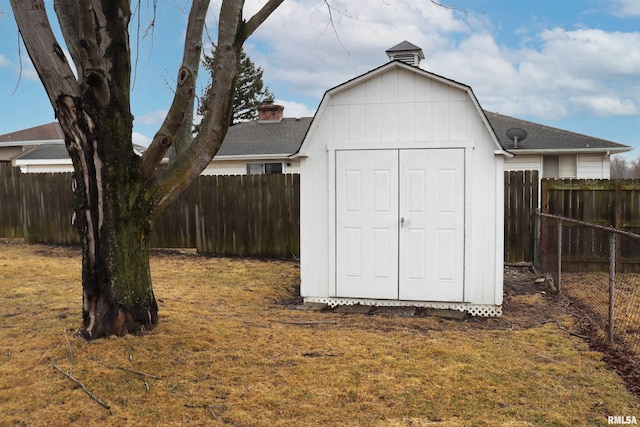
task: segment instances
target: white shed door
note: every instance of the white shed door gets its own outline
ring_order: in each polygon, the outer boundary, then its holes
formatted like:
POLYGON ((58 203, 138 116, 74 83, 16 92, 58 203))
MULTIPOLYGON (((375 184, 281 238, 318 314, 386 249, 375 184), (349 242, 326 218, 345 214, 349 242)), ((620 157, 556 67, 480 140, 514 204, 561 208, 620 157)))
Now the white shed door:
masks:
POLYGON ((399 300, 444 301, 450 302, 463 300, 464 244, 464 151, 460 149, 433 149, 431 150, 404 150, 400 152, 400 203, 399 210, 401 218, 400 241, 399 300))
POLYGON ((336 245, 337 295, 343 297, 398 299, 398 195, 398 159, 396 150, 360 150, 358 151, 338 151, 336 159, 336 245))
POLYGON ((337 151, 336 156, 336 297, 436 301, 463 301, 464 221, 464 151, 460 149, 420 149, 416 150, 379 150, 337 151))

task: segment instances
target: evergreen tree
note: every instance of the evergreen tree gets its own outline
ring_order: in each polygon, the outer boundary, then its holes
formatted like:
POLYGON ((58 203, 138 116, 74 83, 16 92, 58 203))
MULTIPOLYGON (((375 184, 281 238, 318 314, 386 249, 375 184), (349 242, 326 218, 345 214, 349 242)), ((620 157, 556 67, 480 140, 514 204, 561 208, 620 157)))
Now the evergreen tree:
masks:
MULTIPOLYGON (((263 69, 254 64, 243 49, 240 55, 240 66, 234 93, 233 108, 231 119, 231 125, 241 122, 257 119, 258 115, 257 108, 265 99, 273 99, 274 96, 264 84, 263 79, 263 69)), ((211 84, 209 84, 199 102, 198 110, 198 114, 203 115, 206 113, 210 100, 210 96, 211 84)), ((214 79, 213 65, 215 57, 215 46, 210 57, 206 55, 203 61, 203 65, 211 74, 211 81, 214 79)))

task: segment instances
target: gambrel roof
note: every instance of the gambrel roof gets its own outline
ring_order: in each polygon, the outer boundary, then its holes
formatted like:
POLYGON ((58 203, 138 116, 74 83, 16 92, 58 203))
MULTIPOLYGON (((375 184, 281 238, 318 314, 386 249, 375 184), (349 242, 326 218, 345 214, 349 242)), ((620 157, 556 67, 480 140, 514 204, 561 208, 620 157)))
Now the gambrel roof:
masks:
MULTIPOLYGON (((411 72, 424 78, 428 78, 465 92, 477 110, 495 145, 496 154, 502 154, 510 157, 511 155, 494 133, 493 129, 489 123, 471 87, 467 85, 422 69, 399 60, 394 60, 334 87, 326 91, 321 101, 315 116, 318 116, 323 108, 324 104, 328 102, 327 99, 342 92, 352 87, 362 84, 371 79, 392 70, 400 68, 411 72)), ((304 156, 305 145, 304 141, 299 150, 295 154, 304 156)))

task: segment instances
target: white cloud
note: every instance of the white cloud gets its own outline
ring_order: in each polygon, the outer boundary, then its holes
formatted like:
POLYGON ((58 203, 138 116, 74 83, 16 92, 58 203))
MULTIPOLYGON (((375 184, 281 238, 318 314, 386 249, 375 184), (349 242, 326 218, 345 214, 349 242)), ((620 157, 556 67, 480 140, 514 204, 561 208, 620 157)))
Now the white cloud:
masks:
POLYGON ((640 87, 635 83, 640 72, 640 33, 607 32, 599 29, 582 29, 570 31, 560 28, 546 29, 537 35, 538 48, 521 48, 514 50, 498 45, 491 34, 486 33, 474 34, 463 40, 453 49, 436 52, 425 68, 470 85, 484 108, 512 115, 531 115, 548 119, 557 119, 577 113, 598 115, 602 117, 637 114, 640 109, 640 87))
POLYGON ((640 16, 640 2, 637 0, 613 0, 614 6, 614 13, 619 16, 625 17, 626 16, 640 16))
POLYGON ((297 118, 302 117, 311 117, 315 114, 315 110, 310 109, 309 107, 301 103, 294 101, 288 101, 284 100, 276 99, 275 104, 284 106, 284 117, 293 117, 297 118))
POLYGON ((0 54, 0 67, 8 66, 10 63, 10 61, 2 54, 0 54))
POLYGON ((163 110, 159 109, 161 110, 157 110, 135 117, 135 125, 156 125, 161 124, 164 120, 168 112, 167 110, 163 110))
POLYGON ((571 98, 572 103, 581 109, 588 113, 598 116, 627 115, 635 115, 640 114, 640 109, 638 103, 630 99, 620 98, 615 94, 611 96, 604 95, 600 96, 580 96, 571 98))
POLYGON ((328 89, 388 61, 385 50, 406 39, 424 48, 426 56, 452 43, 445 35, 453 33, 460 34, 470 32, 469 24, 457 18, 452 10, 436 6, 430 2, 412 2, 408 0, 384 1, 353 0, 349 2, 331 2, 337 9, 332 9, 331 18, 324 2, 286 1, 256 32, 250 41, 256 48, 247 50, 253 61, 265 70, 265 77, 270 87, 276 86, 273 82, 285 83, 291 92, 318 98, 328 89))
POLYGON ((132 140, 134 144, 142 146, 147 147, 149 146, 152 140, 148 137, 138 132, 133 132, 132 135, 132 140))

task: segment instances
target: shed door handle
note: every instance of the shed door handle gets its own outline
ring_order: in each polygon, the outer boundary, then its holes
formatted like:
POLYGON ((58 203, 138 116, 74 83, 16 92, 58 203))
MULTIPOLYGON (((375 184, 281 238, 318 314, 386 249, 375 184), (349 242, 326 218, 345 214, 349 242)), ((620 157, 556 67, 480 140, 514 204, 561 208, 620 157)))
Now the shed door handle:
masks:
POLYGON ((405 219, 406 218, 402 217, 400 218, 401 228, 403 227, 405 222, 405 219))

